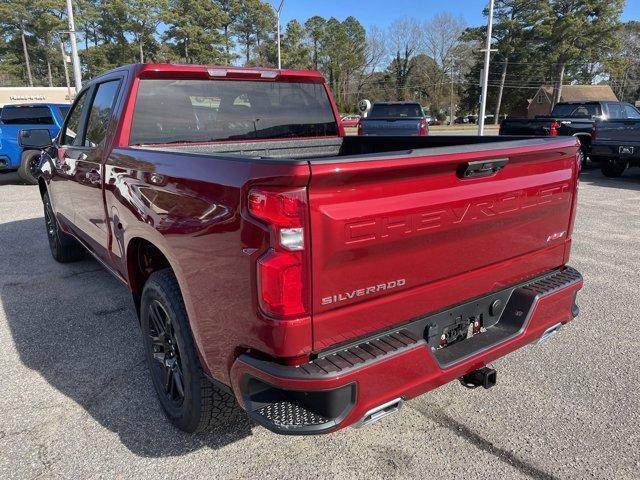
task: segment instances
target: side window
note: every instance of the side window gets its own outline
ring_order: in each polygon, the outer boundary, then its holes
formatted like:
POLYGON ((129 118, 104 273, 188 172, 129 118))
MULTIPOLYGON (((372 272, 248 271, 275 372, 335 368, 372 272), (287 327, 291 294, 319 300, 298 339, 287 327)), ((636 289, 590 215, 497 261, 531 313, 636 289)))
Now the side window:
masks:
POLYGON ((94 147, 100 144, 104 140, 111 117, 120 81, 116 80, 99 84, 90 108, 85 138, 84 145, 88 147, 94 147))
POLYGON ((67 121, 65 131, 62 140, 62 145, 80 145, 80 139, 79 134, 81 126, 80 123, 88 90, 86 89, 76 101, 67 117, 67 121))
POLYGON ((69 106, 58 106, 58 111, 63 121, 65 121, 64 120, 69 112, 71 107, 69 106))
POLYGON ((623 109, 623 105, 619 103, 608 103, 609 118, 614 119, 620 119, 625 118, 625 115, 623 109))
POLYGON ((640 119, 640 113, 636 108, 631 105, 625 105, 625 108, 626 118, 633 119, 640 119))

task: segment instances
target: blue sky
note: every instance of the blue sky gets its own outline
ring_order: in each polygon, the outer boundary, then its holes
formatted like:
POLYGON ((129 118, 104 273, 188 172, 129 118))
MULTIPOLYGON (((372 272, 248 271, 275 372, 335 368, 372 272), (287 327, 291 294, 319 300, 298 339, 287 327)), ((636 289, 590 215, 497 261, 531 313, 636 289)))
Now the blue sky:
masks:
MULTIPOLYGON (((352 15, 358 18, 365 27, 376 25, 384 27, 398 17, 410 16, 426 20, 438 13, 447 12, 462 16, 470 26, 482 24, 485 20, 482 15, 483 8, 489 4, 487 0, 455 0, 446 2, 441 0, 285 0, 282 17, 283 24, 293 18, 303 21, 314 15, 343 19, 347 16, 352 15)), ((627 4, 622 20, 640 20, 640 0, 627 0, 627 4)), ((281 0, 267 0, 276 7, 281 0)))

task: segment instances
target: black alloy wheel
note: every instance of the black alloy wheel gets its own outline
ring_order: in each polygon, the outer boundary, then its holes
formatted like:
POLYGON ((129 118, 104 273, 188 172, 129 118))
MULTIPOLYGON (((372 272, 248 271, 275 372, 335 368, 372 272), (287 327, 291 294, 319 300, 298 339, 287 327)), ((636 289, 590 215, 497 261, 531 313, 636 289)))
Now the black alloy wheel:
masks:
POLYGON ((51 252, 55 259, 58 254, 58 226, 49 200, 48 193, 43 198, 44 212, 46 231, 47 229, 47 235, 51 252))
POLYGON ((175 332, 174 326, 168 313, 158 300, 153 300, 149 305, 148 316, 149 328, 147 333, 154 362, 151 374, 156 377, 156 385, 163 385, 165 397, 176 407, 180 407, 183 403, 185 394, 184 387, 184 378, 179 348, 175 332))
POLYGON ((140 300, 140 319, 146 359, 154 388, 161 406, 168 419, 181 430, 192 433, 206 430, 213 425, 232 424, 238 419, 239 412, 233 395, 213 384, 204 373, 197 353, 184 303, 177 280, 171 269, 166 268, 152 273, 145 283, 140 300))
POLYGON ((52 207, 48 192, 45 192, 42 197, 44 213, 45 225, 51 254, 56 261, 62 263, 74 262, 83 258, 85 250, 75 239, 61 230, 52 207))

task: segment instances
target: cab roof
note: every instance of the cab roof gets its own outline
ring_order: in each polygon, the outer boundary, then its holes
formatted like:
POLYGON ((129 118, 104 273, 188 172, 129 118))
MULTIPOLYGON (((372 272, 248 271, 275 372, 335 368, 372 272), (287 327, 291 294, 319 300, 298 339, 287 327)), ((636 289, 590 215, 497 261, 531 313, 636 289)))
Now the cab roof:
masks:
POLYGON ((124 70, 130 70, 135 77, 147 79, 151 78, 156 79, 243 79, 250 80, 315 83, 325 83, 325 79, 319 71, 311 70, 303 70, 275 69, 255 67, 245 67, 206 65, 174 64, 148 63, 150 64, 132 64, 119 67, 104 74, 94 80, 112 73, 124 70))
POLYGON ((17 104, 6 104, 0 108, 32 108, 39 107, 37 108, 48 107, 69 107, 72 105, 69 103, 52 103, 42 102, 44 103, 39 103, 17 104))

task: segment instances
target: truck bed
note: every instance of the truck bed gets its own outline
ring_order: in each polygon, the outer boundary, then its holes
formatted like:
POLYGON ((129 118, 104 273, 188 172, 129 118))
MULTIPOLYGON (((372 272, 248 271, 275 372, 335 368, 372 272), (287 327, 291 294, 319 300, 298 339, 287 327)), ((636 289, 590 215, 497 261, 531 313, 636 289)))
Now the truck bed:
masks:
POLYGON ((297 175, 304 175, 308 198, 310 236, 313 332, 313 350, 323 350, 348 339, 359 338, 394 325, 509 286, 564 265, 568 257, 577 173, 577 140, 571 137, 545 138, 438 136, 434 137, 358 137, 143 147, 134 147, 141 155, 154 157, 156 164, 184 165, 187 171, 196 165, 204 180, 232 162, 246 162, 246 172, 261 172, 265 182, 288 169, 296 169, 297 175), (469 173, 471 168, 485 165, 490 170, 469 173))
POLYGON ((422 150, 439 148, 436 153, 465 153, 486 151, 491 149, 512 148, 547 144, 553 139, 510 136, 508 140, 497 136, 469 136, 391 137, 386 136, 370 137, 349 136, 342 137, 262 141, 156 145, 147 145, 132 147, 136 149, 209 156, 223 156, 244 157, 248 160, 254 160, 259 158, 268 159, 297 160, 308 159, 318 160, 325 159, 343 160, 345 157, 366 155, 369 160, 372 154, 378 154, 394 152, 400 155, 419 155, 429 153, 422 150))
POLYGON ((500 130, 500 135, 513 136, 511 135, 550 136, 569 136, 579 134, 590 134, 594 121, 589 118, 577 117, 573 118, 569 117, 561 117, 547 116, 549 117, 523 118, 507 118, 501 123, 500 130), (551 125, 555 122, 556 126, 555 135, 553 134, 551 125))

